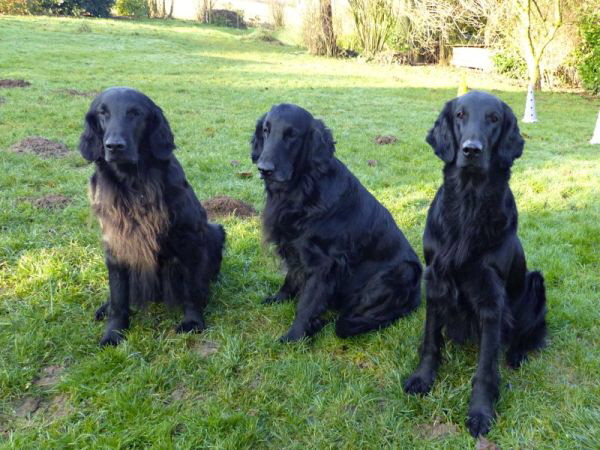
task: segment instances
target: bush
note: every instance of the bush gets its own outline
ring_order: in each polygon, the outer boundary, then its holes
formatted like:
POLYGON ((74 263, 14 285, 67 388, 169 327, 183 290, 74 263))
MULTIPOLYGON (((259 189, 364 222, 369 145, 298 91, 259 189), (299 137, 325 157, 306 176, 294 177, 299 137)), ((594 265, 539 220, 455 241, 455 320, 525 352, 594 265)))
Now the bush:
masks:
POLYGON ((116 10, 119 15, 135 17, 135 18, 148 17, 149 12, 148 5, 146 0, 117 0, 115 6, 116 10))
POLYGON ((9 14, 22 15, 31 14, 32 4, 33 2, 29 0, 0 0, 0 14, 9 14))
POLYGON ((392 8, 392 4, 390 0, 348 0, 350 8, 355 24, 361 47, 366 56, 372 56, 383 50, 387 41, 390 37, 396 25, 396 19, 392 8))
POLYGON ((282 0, 271 0, 269 5, 271 14, 275 28, 280 29, 284 28, 285 24, 285 5, 282 0))
POLYGON ((115 0, 0 0, 0 13, 11 14, 36 14, 59 15, 68 15, 72 16, 85 15, 89 15, 97 17, 108 17, 115 0))
POLYGON ((594 94, 600 94, 600 13, 595 13, 589 15, 583 19, 580 25, 580 31, 582 43, 577 53, 579 61, 578 70, 584 87, 594 94))
POLYGON ((528 79, 527 64, 525 60, 517 53, 509 50, 504 50, 498 52, 493 55, 492 59, 497 72, 516 80, 524 80, 528 79))

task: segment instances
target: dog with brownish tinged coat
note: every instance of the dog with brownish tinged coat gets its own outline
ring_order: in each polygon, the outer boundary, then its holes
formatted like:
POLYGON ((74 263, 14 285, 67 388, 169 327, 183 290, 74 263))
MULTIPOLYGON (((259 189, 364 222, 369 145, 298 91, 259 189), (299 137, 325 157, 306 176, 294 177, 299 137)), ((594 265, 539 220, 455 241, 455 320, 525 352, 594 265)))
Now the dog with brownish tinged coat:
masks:
POLYGON ((326 323, 322 316, 329 309, 339 313, 335 326, 337 336, 346 337, 382 328, 414 310, 419 305, 421 268, 418 258, 389 212, 366 190, 355 176, 334 156, 335 146, 330 130, 307 111, 295 105, 281 104, 275 106, 257 122, 252 142, 252 159, 263 178, 267 197, 263 218, 263 228, 267 240, 274 244, 287 269, 285 281, 277 293, 267 298, 265 302, 278 302, 297 297, 296 315, 291 328, 280 340, 293 341, 315 334, 326 323))
POLYGON ((162 300, 168 305, 183 307, 184 317, 177 332, 202 331, 205 327, 203 311, 207 301, 210 281, 215 279, 220 269, 225 235, 222 226, 208 223, 206 215, 173 152, 175 148, 173 135, 162 110, 141 92, 128 88, 116 87, 107 89, 94 99, 85 118, 85 128, 80 140, 79 149, 84 158, 95 164, 95 171, 90 180, 90 197, 93 209, 100 222, 105 250, 105 260, 109 277, 110 299, 96 311, 96 319, 108 318, 105 332, 100 345, 117 345, 124 337, 123 332, 129 327, 130 306, 143 306, 149 302, 162 300))
POLYGON ((474 91, 447 102, 427 137, 427 141, 444 164, 444 180, 429 209, 423 241, 426 268, 424 277, 426 286, 426 319, 419 366, 403 385, 406 392, 424 394, 430 391, 441 362, 443 333, 456 342, 474 341, 479 344, 479 361, 473 383, 466 427, 474 437, 485 434, 490 430, 494 416, 494 404, 499 395, 500 378, 498 364, 501 345, 507 345, 507 364, 517 369, 529 353, 544 346, 546 331, 546 302, 544 280, 540 272, 528 271, 523 249, 517 234, 517 208, 509 184, 512 162, 521 156, 524 145, 514 114, 506 104, 490 94, 474 91))

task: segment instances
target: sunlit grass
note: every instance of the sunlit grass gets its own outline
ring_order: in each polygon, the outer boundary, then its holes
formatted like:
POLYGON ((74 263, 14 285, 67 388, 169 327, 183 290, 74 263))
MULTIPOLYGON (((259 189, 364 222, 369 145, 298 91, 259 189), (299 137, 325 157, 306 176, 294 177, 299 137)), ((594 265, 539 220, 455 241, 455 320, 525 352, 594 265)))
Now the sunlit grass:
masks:
MULTIPOLYGON (((0 443, 7 447, 30 448, 92 447, 345 448, 467 448, 475 445, 463 425, 476 361, 476 349, 448 346, 439 379, 431 395, 421 398, 405 396, 400 386, 415 364, 424 308, 386 330, 345 341, 336 338, 330 325, 312 341, 282 346, 275 341, 293 319, 293 304, 262 306, 259 301, 283 280, 278 261, 262 242, 259 219, 223 219, 229 238, 221 276, 213 289, 207 313, 208 330, 201 335, 183 336, 173 333, 180 315, 155 305, 135 316, 126 342, 117 348, 100 350, 96 345, 103 326, 92 321, 94 309, 107 297, 107 282, 97 224, 89 211, 85 184, 92 170, 75 151, 90 97, 68 95, 64 89, 97 92, 113 84, 141 88, 163 108, 176 135, 177 154, 200 199, 227 194, 263 208, 262 184, 258 178, 242 179, 235 172, 253 169, 249 159, 249 141, 256 119, 276 102, 295 102, 310 110, 333 130, 339 156, 390 211, 418 252, 427 208, 441 180, 441 165, 423 139, 445 101, 454 97, 462 72, 452 68, 384 66, 352 60, 332 60, 307 56, 302 49, 241 39, 250 32, 213 28, 187 22, 1 17, 0 22, 0 78, 24 78, 33 84, 27 89, 0 89, 0 210, 0 443), (73 153, 59 160, 9 152, 8 147, 32 134, 64 141, 73 153), (65 209, 45 211, 34 206, 30 198, 58 193, 73 199, 65 209), (459 430, 434 440, 424 436, 421 425, 454 423, 459 430), (43 401, 31 418, 15 416, 15 410, 28 395, 43 401), (47 366, 62 366, 62 375, 52 387, 35 384, 47 366), (398 142, 380 147, 373 142, 377 134, 395 134, 398 142)), ((520 212, 520 232, 530 267, 541 269, 546 276, 549 306, 549 346, 515 372, 502 367, 503 383, 498 420, 489 437, 503 448, 594 448, 600 440, 600 354, 600 310, 600 158, 597 147, 588 146, 600 101, 564 93, 537 94, 539 124, 520 124, 528 145, 516 164, 511 183, 520 212)), ((468 86, 496 93, 521 116, 526 96, 522 88, 487 74, 467 72, 468 86)))

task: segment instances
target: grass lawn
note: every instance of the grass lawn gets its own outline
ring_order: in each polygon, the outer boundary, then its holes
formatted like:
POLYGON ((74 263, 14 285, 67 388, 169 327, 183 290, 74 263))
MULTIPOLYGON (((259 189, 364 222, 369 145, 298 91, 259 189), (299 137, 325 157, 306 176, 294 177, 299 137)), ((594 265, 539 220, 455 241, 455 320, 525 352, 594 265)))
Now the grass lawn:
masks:
MULTIPOLYGON (((263 306, 260 299, 276 290, 284 277, 272 251, 261 243, 260 219, 223 218, 229 239, 220 280, 214 285, 206 317, 209 328, 199 336, 174 334, 180 314, 156 305, 134 316, 127 341, 115 349, 96 346, 104 325, 93 321, 93 312, 107 296, 107 278, 97 224, 89 209, 86 188, 91 169, 75 150, 91 96, 81 95, 115 85, 128 85, 144 91, 163 108, 175 133, 179 158, 200 199, 226 194, 263 209, 262 183, 257 176, 240 179, 235 172, 254 171, 249 159, 249 141, 256 119, 276 102, 296 102, 326 121, 337 141, 337 154, 391 212, 419 254, 427 208, 441 180, 441 163, 423 140, 444 102, 455 95, 461 72, 435 67, 395 67, 310 57, 302 49, 242 39, 249 33, 179 22, 0 17, 0 79, 27 79, 30 88, 0 88, 0 446, 17 448, 114 447, 143 448, 467 448, 476 446, 464 425, 477 350, 447 345, 444 364, 432 393, 422 399, 403 394, 402 383, 416 365, 425 308, 385 330, 349 340, 337 339, 330 324, 312 340, 286 346, 275 342, 293 320, 294 304, 263 306), (12 145, 32 135, 65 142, 69 150, 63 158, 47 158, 9 150, 12 145), (71 199, 65 208, 38 207, 35 199, 51 194, 71 199), (380 147, 373 140, 379 133, 396 135, 398 142, 380 147)), ((549 346, 514 373, 503 364, 499 417, 488 438, 503 448, 597 448, 600 438, 600 149, 589 144, 600 101, 566 93, 539 93, 537 99, 539 124, 520 124, 527 142, 523 157, 516 162, 511 183, 520 212, 520 235, 531 267, 545 272, 549 307, 549 346)), ((525 99, 524 90, 492 76, 468 73, 468 86, 493 91, 522 115, 525 99)))

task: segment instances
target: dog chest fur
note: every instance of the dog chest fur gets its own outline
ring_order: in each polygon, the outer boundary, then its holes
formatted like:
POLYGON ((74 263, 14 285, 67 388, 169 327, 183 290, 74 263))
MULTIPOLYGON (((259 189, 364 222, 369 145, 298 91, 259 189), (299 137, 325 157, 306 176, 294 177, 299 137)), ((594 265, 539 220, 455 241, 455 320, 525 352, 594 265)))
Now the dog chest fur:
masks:
POLYGON ((98 177, 104 177, 102 173, 96 172, 90 181, 90 198, 93 210, 98 218, 102 229, 103 242, 116 260, 132 268, 142 271, 154 271, 157 266, 157 258, 160 248, 160 238, 166 234, 169 224, 169 214, 162 195, 162 187, 159 181, 151 179, 141 181, 128 189, 124 189, 112 180, 105 179, 99 182, 98 177))

